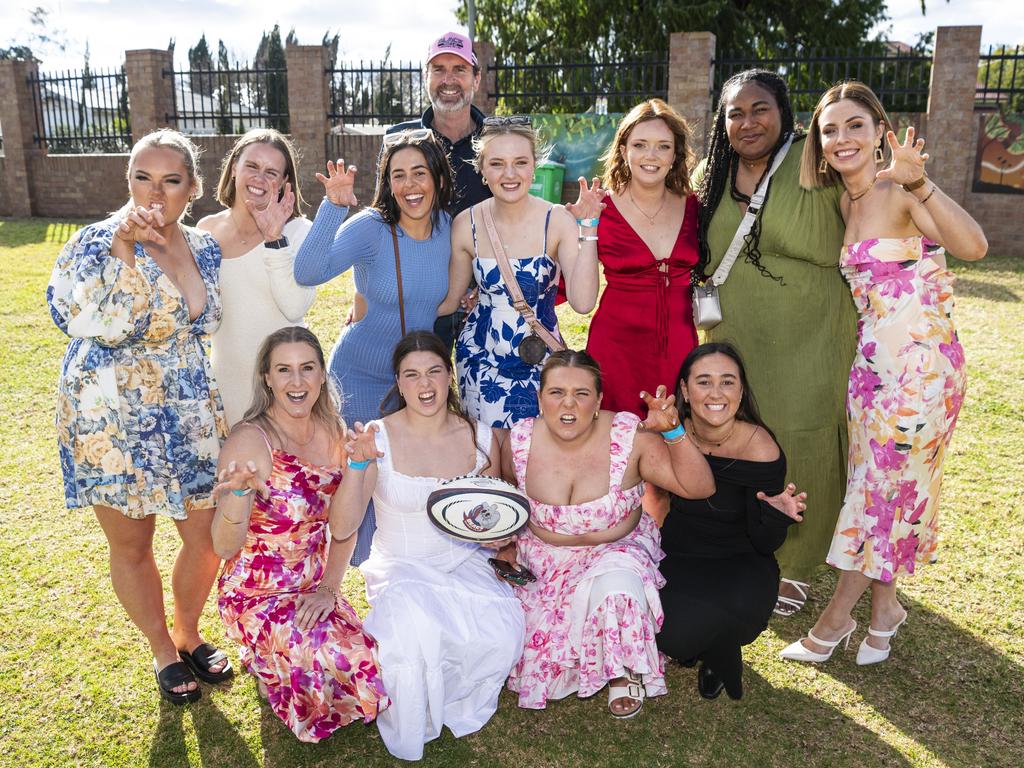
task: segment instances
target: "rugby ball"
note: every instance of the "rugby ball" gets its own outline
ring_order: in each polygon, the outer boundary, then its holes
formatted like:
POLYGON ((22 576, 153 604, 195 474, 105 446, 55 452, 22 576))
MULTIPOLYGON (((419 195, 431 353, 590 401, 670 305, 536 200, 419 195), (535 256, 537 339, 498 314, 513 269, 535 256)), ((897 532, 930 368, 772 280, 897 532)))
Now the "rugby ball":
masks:
POLYGON ((499 540, 517 534, 525 528, 529 519, 529 499, 514 486, 497 478, 478 476, 465 476, 442 481, 427 499, 427 513, 432 523, 442 531, 458 539, 473 542, 487 542, 499 540))

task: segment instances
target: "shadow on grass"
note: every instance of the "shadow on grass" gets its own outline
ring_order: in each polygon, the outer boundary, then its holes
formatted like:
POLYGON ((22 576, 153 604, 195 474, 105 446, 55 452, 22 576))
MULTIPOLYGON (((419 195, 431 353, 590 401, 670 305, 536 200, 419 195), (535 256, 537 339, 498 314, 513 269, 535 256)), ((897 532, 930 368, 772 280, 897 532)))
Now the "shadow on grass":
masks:
POLYGON ((1014 303, 1020 302, 1020 297, 1013 291, 1002 286, 996 285, 979 280, 975 280, 961 275, 957 279, 955 286, 956 295, 975 297, 999 302, 1014 303))
POLYGON ((0 247, 9 247, 13 248, 32 244, 51 243, 57 245, 62 245, 70 239, 72 235, 80 229, 82 225, 64 220, 36 219, 8 219, 0 220, 0 247))
POLYGON ((190 764, 183 719, 187 716, 191 718, 200 757, 200 764, 204 766, 229 766, 233 768, 259 768, 259 764, 240 735, 237 727, 228 720, 218 708, 210 686, 203 686, 204 692, 203 698, 195 704, 179 706, 161 699, 159 720, 150 747, 149 764, 151 768, 168 768, 172 766, 186 766, 190 764))
MULTIPOLYGON (((866 703, 902 732, 932 752, 939 759, 949 766, 1019 766, 1024 764, 1024 745, 1019 738, 1024 729, 1024 668, 1003 653, 900 592, 900 600, 910 614, 907 622, 894 640, 891 658, 882 664, 860 667, 855 664, 855 647, 865 635, 870 618, 868 601, 863 598, 853 616, 859 624, 848 652, 837 651, 835 657, 820 670, 857 692, 866 703)), ((816 614, 801 617, 799 624, 776 622, 772 627, 788 641, 796 639, 813 625, 816 614)))

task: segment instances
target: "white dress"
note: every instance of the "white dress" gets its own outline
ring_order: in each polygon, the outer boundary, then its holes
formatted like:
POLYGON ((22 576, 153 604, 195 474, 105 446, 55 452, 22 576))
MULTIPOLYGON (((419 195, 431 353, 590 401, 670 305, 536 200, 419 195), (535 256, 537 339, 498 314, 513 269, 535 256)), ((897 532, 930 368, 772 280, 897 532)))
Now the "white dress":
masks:
MULTIPOLYGON (((369 558, 360 565, 371 607, 363 628, 376 639, 384 686, 393 703, 376 720, 384 743, 394 756, 407 760, 422 759, 424 743, 438 737, 446 724, 457 738, 478 730, 493 716, 504 682, 523 651, 525 627, 521 605, 509 586, 497 578, 487 561, 492 551, 441 533, 429 520, 425 510, 427 497, 439 482, 439 478, 407 476, 393 469, 385 425, 378 420, 377 445, 385 456, 378 460, 378 479, 373 497, 378 521, 369 558)), ((490 448, 491 428, 477 423, 477 443, 484 452, 490 448)), ((482 471, 487 457, 481 453, 473 474, 482 471)))
POLYGON ((258 349, 268 335, 281 328, 294 325, 304 325, 304 316, 315 299, 316 288, 298 286, 293 274, 293 261, 312 224, 305 217, 295 217, 284 226, 282 233, 288 240, 288 247, 280 249, 268 249, 261 243, 241 256, 221 260, 220 284, 224 317, 219 328, 211 337, 211 362, 221 395, 229 428, 237 423, 251 404, 253 393, 253 377, 258 349))

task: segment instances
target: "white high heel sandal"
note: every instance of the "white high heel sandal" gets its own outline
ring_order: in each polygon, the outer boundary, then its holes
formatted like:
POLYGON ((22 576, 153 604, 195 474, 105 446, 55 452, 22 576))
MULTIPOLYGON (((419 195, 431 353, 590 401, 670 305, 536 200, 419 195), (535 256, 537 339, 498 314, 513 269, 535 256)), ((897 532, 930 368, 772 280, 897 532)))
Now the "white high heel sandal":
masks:
MULTIPOLYGON (((861 666, 879 663, 886 661, 891 653, 891 643, 884 649, 877 649, 868 644, 868 638, 866 635, 857 649, 856 663, 861 666)), ((875 630, 869 626, 867 635, 882 638, 894 638, 899 629, 907 620, 907 614, 890 630, 875 630)))
POLYGON ((828 648, 827 653, 819 653, 811 650, 802 644, 802 640, 798 640, 788 646, 780 652, 780 657, 784 659, 804 662, 821 663, 828 661, 831 657, 836 647, 845 642, 844 649, 848 648, 851 636, 858 626, 855 620, 850 629, 836 640, 828 641, 817 638, 812 632, 808 632, 807 638, 817 644, 828 648))

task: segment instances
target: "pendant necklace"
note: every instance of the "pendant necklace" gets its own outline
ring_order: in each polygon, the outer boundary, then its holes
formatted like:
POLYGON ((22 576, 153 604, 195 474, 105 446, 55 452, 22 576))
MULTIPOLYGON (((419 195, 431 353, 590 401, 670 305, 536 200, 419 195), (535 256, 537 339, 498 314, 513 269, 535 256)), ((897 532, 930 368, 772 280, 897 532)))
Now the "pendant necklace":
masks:
POLYGON ((875 177, 864 190, 859 193, 855 195, 850 192, 849 188, 845 189, 848 195, 851 203, 855 202, 860 199, 864 197, 873 187, 877 181, 877 177, 875 177))
POLYGON ((654 224, 655 219, 661 212, 667 203, 668 195, 666 191, 662 198, 662 202, 653 216, 646 213, 636 202, 629 187, 627 187, 627 193, 634 207, 648 220, 650 224, 654 224))

